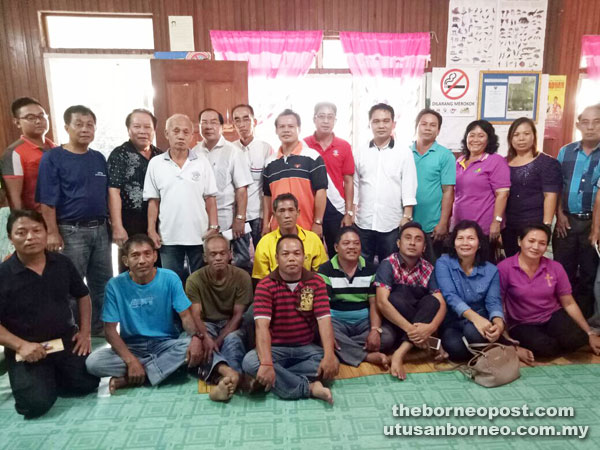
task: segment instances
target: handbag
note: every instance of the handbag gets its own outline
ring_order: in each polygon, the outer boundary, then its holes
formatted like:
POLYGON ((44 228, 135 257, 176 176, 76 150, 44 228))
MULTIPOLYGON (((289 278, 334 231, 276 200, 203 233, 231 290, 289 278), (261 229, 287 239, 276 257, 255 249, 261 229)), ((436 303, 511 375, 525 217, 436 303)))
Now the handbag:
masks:
POLYGON ((495 387, 507 384, 515 380, 520 377, 519 360, 516 350, 514 346, 507 346, 497 343, 488 344, 484 343, 480 344, 470 344, 463 335, 463 341, 468 350, 475 356, 465 365, 458 366, 459 371, 479 385, 486 387, 495 387))

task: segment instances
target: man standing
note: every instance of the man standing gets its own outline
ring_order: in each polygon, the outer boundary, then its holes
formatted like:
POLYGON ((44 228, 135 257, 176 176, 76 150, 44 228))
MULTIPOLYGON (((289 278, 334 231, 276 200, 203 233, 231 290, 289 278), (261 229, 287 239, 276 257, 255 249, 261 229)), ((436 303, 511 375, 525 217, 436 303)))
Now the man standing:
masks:
POLYGON ((381 103, 373 106, 369 112, 370 127, 374 137, 367 147, 357 149, 355 153, 355 196, 354 201, 357 205, 356 222, 361 238, 363 255, 367 261, 372 262, 377 254, 379 263, 397 250, 396 244, 398 227, 413 219, 413 207, 416 203, 417 177, 414 159, 409 152, 396 146, 392 134, 395 127, 393 107, 381 103))
MULTIPOLYGON (((71 259, 81 276, 85 278, 90 291, 92 303, 92 335, 101 334, 103 328, 100 318, 103 302, 105 285, 112 276, 111 251, 107 220, 108 213, 107 202, 108 185, 106 160, 100 152, 90 149, 89 145, 94 139, 96 127, 96 115, 88 108, 81 105, 68 107, 64 114, 65 128, 69 136, 69 143, 53 149, 43 155, 40 165, 35 199, 41 203, 41 210, 48 228, 48 251, 62 251, 71 259)), ((77 305, 72 305, 75 312, 77 305)))
POLYGON ((315 271, 328 259, 321 239, 312 231, 306 230, 297 224, 299 214, 298 201, 291 193, 284 193, 275 198, 273 205, 274 215, 278 225, 277 229, 263 236, 256 249, 252 277, 257 281, 262 279, 277 268, 276 247, 282 235, 297 235, 303 243, 304 256, 303 265, 306 270, 315 271))
POLYGON ((143 198, 148 201, 148 236, 153 240, 155 247, 160 249, 162 266, 176 272, 184 283, 190 273, 200 268, 202 264, 202 243, 205 234, 217 233, 219 229, 215 196, 218 192, 214 174, 207 158, 189 149, 193 138, 193 125, 188 116, 176 113, 167 120, 165 134, 169 144, 169 150, 150 161, 144 184, 143 198), (156 229, 160 211, 159 234, 156 229), (183 269, 187 257, 187 270, 183 269))
POLYGON ((598 263, 598 256, 591 241, 598 241, 598 236, 594 236, 592 225, 592 214, 594 202, 598 189, 597 184, 600 178, 600 103, 588 107, 578 116, 577 127, 582 135, 582 140, 568 144, 559 151, 558 160, 561 164, 563 179, 563 193, 559 200, 557 210, 557 221, 553 239, 554 259, 562 264, 566 271, 573 289, 574 296, 584 316, 588 319, 593 313, 593 285, 598 263))
POLYGON ((222 231, 232 229, 233 262, 237 266, 251 271, 249 247, 250 236, 244 230, 245 226, 248 195, 247 188, 252 182, 249 163, 240 150, 222 136, 223 116, 214 109, 205 109, 199 113, 200 129, 203 141, 196 146, 194 150, 206 155, 213 169, 217 184, 217 192, 216 199, 219 225, 222 231))
MULTIPOLYGON (((143 185, 148 165, 151 158, 162 152, 152 144, 154 138, 157 119, 150 111, 143 109, 134 109, 126 118, 125 122, 130 139, 112 151, 108 159, 109 196, 108 201, 111 222, 113 243, 114 241, 120 248, 129 237, 139 233, 146 233, 148 227, 147 202, 143 200, 143 185)), ((127 269, 122 263, 122 253, 119 249, 119 273, 127 269)))
POLYGON ((299 140, 301 121, 300 116, 292 110, 286 109, 275 120, 276 132, 282 144, 277 154, 269 158, 263 174, 264 206, 263 229, 263 235, 275 229, 276 225, 271 204, 272 199, 283 193, 292 193, 300 203, 298 224, 307 230, 311 230, 321 237, 323 233, 323 219, 325 211, 327 195, 327 174, 324 162, 318 152, 306 147, 299 140))
POLYGON ((436 139, 439 134, 442 123, 442 116, 436 111, 426 108, 419 112, 416 119, 417 140, 413 142, 412 149, 417 172, 418 184, 416 198, 417 204, 414 208, 414 220, 422 225, 428 239, 425 256, 433 265, 443 252, 443 243, 448 234, 454 196, 454 186, 456 182, 456 161, 451 151, 437 143, 436 139))
POLYGON ((130 238, 124 245, 124 262, 129 270, 112 279, 107 286, 107 292, 103 315, 106 338, 111 347, 98 349, 91 354, 86 363, 89 372, 100 377, 110 376, 109 389, 111 393, 124 386, 138 386, 148 380, 152 386, 159 384, 186 362, 191 368, 201 364, 208 374, 213 372, 222 376, 220 383, 211 394, 212 400, 228 400, 234 393, 229 391, 234 377, 239 378, 233 370, 229 368, 218 354, 214 354, 208 342, 204 340, 206 331, 202 324, 197 324, 190 308, 190 303, 176 274, 169 270, 154 267, 157 256, 152 239, 145 235, 139 234, 130 238), (174 321, 176 312, 179 316, 184 329, 188 334, 181 335, 174 321), (120 333, 116 328, 120 324, 120 333))
POLYGON ((36 211, 14 210, 8 218, 7 230, 16 251, 6 262, 0 265, 0 345, 4 346, 9 377, 17 412, 28 418, 43 415, 53 406, 60 388, 68 393, 85 394, 93 391, 99 385, 99 379, 86 373, 85 360, 91 349, 90 330, 91 304, 87 289, 72 262, 62 254, 50 252, 46 254, 47 232, 43 217, 36 211), (69 305, 69 295, 78 299, 80 329, 75 325, 69 305))
MULTIPOLYGON (((392 355, 390 374, 401 380, 406 380, 406 372, 404 368, 404 358, 413 346, 425 349, 429 347, 428 340, 441 324, 446 313, 446 305, 442 295, 437 286, 433 266, 423 258, 425 243, 425 233, 417 222, 408 222, 400 228, 397 245, 400 250, 383 261, 377 269, 375 280, 377 303, 383 317, 393 324, 400 336, 401 344, 392 355)), ((441 349, 438 356, 444 354, 441 349)))
POLYGON ((334 352, 334 337, 331 321, 327 294, 324 282, 317 274, 305 270, 302 266, 304 255, 302 240, 296 235, 283 235, 277 244, 277 258, 278 266, 269 276, 258 283, 255 294, 254 313, 256 332, 256 349, 251 351, 243 358, 243 371, 255 378, 268 391, 272 388, 276 395, 284 399, 293 399, 314 397, 333 404, 332 392, 321 383, 320 379, 331 379, 338 374, 339 364, 334 352), (313 343, 317 326, 322 347, 313 343))
POLYGON ((356 367, 364 361, 383 366, 387 370, 389 366, 389 360, 386 354, 392 347, 394 342, 394 333, 389 325, 384 325, 376 303, 374 280, 377 266, 364 260, 361 254, 361 245, 358 233, 354 227, 342 227, 336 236, 334 257, 319 268, 319 274, 325 281, 330 302, 331 313, 336 342, 336 353, 342 362, 356 367))
POLYGON ((342 226, 351 226, 354 222, 354 213, 353 209, 354 189, 353 177, 354 173, 354 160, 350 144, 334 135, 333 130, 336 120, 337 109, 334 103, 323 102, 315 104, 314 115, 315 133, 303 139, 309 147, 317 151, 324 160, 328 178, 328 183, 326 207, 323 222, 323 233, 330 259, 335 255, 334 245, 338 229, 342 226))
POLYGON ((268 158, 273 154, 273 150, 268 143, 255 138, 255 129, 257 122, 254 115, 254 109, 249 105, 241 104, 234 107, 232 111, 232 115, 235 128, 240 136, 240 140, 233 142, 242 150, 249 162, 253 183, 248 186, 248 201, 246 211, 246 221, 251 227, 251 235, 255 250, 262 235, 263 199, 263 172, 268 158))
POLYGON ((12 209, 34 209, 40 212, 40 206, 35 200, 35 195, 40 161, 44 153, 56 145, 46 137, 49 127, 48 117, 42 105, 35 99, 27 97, 17 98, 12 104, 11 108, 15 125, 21 130, 21 137, 7 148, 2 156, 1 173, 4 179, 10 205, 12 209))

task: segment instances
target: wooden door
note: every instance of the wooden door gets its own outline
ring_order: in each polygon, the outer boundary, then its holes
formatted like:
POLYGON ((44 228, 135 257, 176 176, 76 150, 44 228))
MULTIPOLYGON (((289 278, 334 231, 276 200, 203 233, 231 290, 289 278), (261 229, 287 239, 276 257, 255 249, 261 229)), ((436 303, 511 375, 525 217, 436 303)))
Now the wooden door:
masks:
POLYGON ((198 113, 205 108, 212 108, 220 112, 226 120, 222 131, 227 140, 237 140, 238 136, 232 124, 231 111, 235 105, 248 102, 247 62, 176 60, 151 60, 151 71, 154 90, 154 112, 158 120, 156 135, 158 147, 164 150, 168 148, 168 144, 164 134, 165 124, 167 118, 176 113, 182 113, 188 115, 194 124, 194 130, 197 141, 200 141, 198 113))

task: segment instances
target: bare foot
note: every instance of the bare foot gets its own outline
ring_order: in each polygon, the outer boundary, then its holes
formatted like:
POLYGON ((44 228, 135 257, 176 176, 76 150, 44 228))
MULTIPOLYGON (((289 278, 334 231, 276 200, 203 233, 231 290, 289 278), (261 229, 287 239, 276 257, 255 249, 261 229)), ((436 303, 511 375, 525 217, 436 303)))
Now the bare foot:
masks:
POLYGON ((529 350, 519 346, 515 346, 520 361, 526 364, 531 365, 534 363, 535 359, 533 353, 529 350))
POLYGON ((109 381, 109 392, 112 396, 115 392, 115 391, 128 385, 128 382, 126 377, 111 377, 109 381))
POLYGON ((401 380, 406 380, 406 372, 403 363, 403 358, 401 354, 399 356, 398 352, 395 352, 392 357, 391 362, 391 367, 390 372, 392 376, 401 380))
POLYGON ((230 378, 232 383, 233 383, 234 391, 236 390, 240 380, 240 374, 233 369, 227 365, 223 363, 224 364, 219 364, 217 368, 217 371, 221 376, 230 378))
POLYGON ((316 381, 309 384, 310 395, 315 398, 317 398, 325 401, 331 405, 334 403, 332 395, 331 390, 323 385, 320 381, 316 381))
POLYGON ((223 377, 215 387, 211 389, 209 396, 212 401, 220 401, 224 402, 231 399, 235 391, 235 387, 231 378, 229 377, 223 377))
POLYGON ((449 355, 440 344, 440 348, 438 350, 434 350, 434 361, 437 362, 442 362, 446 361, 449 357, 449 355))
POLYGON ((368 353, 365 359, 367 362, 378 365, 383 367, 383 369, 387 371, 389 369, 389 365, 390 361, 388 357, 388 356, 383 353, 379 352, 370 352, 372 353, 368 353))

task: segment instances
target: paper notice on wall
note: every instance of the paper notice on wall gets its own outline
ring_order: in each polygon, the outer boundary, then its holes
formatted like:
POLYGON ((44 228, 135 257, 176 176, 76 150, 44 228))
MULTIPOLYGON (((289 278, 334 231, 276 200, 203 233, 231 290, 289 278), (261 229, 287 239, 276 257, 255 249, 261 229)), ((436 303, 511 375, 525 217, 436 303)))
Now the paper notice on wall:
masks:
POLYGON ((168 16, 169 24, 170 51, 195 51, 194 43, 193 22, 193 16, 168 16))
POLYGON ((495 41, 497 48, 497 67, 503 69, 542 70, 546 23, 547 7, 547 0, 500 0, 497 15, 497 23, 496 27, 497 37, 495 41))
POLYGON ((479 80, 479 69, 453 68, 432 68, 432 75, 431 108, 441 113, 444 118, 452 116, 476 116, 477 110, 477 96, 479 80))

